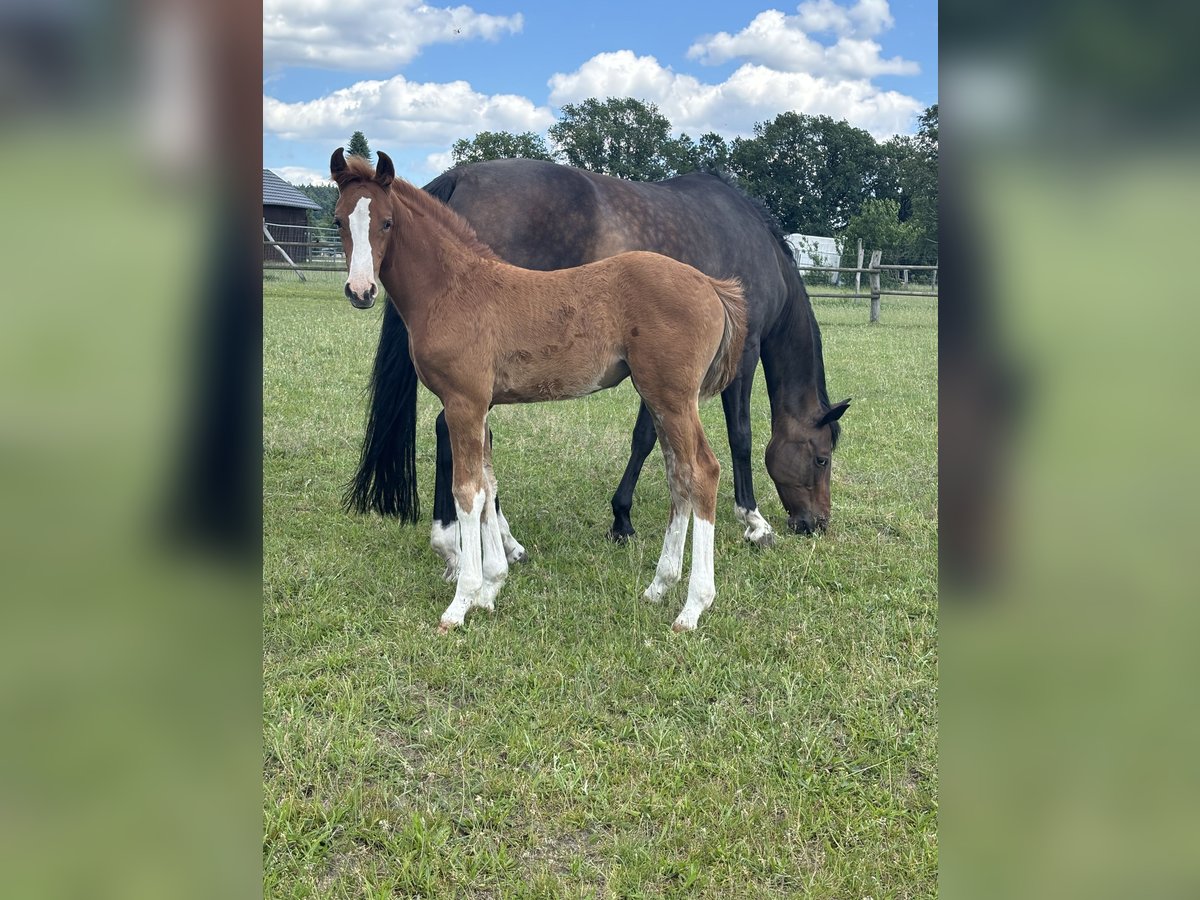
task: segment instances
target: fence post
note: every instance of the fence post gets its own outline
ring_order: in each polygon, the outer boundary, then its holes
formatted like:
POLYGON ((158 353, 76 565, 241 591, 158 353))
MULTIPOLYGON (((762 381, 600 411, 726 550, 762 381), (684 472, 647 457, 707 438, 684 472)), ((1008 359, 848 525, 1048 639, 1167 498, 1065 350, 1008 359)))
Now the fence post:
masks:
POLYGON ((869 268, 872 270, 870 276, 871 297, 870 302, 870 322, 875 323, 879 322, 880 310, 880 273, 879 266, 881 262, 881 250, 875 250, 871 253, 869 268))
POLYGON ((282 247, 274 238, 269 230, 264 218, 262 226, 262 229, 267 241, 283 258, 288 264, 297 274, 301 283, 306 281, 303 273, 292 259, 282 247))
MULTIPOLYGON (((857 258, 856 267, 861 270, 863 265, 864 250, 862 240, 860 237, 857 242, 857 258)), ((855 272, 855 291, 856 295, 861 293, 861 272, 855 272)))

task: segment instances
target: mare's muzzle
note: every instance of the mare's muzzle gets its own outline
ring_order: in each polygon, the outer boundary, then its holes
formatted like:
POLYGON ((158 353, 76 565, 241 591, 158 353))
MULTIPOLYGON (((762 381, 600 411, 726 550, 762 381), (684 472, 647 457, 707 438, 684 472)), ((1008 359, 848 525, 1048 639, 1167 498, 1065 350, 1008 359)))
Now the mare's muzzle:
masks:
POLYGON ((789 517, 787 521, 788 526, 794 533, 809 534, 824 531, 827 527, 829 520, 825 517, 816 517, 808 513, 801 513, 789 517))
POLYGON ((348 281, 345 286, 345 293, 354 307, 360 309, 368 309, 372 307, 375 301, 378 291, 377 285, 373 283, 359 291, 354 290, 348 281))

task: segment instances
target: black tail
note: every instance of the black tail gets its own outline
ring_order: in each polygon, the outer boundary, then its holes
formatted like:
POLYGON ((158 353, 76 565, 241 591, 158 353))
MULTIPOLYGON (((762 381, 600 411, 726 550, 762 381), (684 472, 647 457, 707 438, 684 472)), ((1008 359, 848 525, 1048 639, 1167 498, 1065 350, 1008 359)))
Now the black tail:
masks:
POLYGON ((384 516, 393 517, 415 523, 419 519, 420 507, 417 489, 415 458, 417 375, 410 356, 407 327, 389 301, 384 312, 380 339, 368 388, 369 404, 358 469, 346 488, 342 502, 348 511, 365 513, 372 509, 384 516))
MULTIPOLYGON (((369 407, 358 469, 346 488, 342 502, 348 511, 363 513, 374 510, 382 515, 416 523, 420 515, 415 462, 416 402, 417 377, 409 352, 409 336, 402 319, 389 301, 384 311, 381 333, 368 390, 369 407)), ((450 171, 436 178, 423 189, 444 202, 448 201, 456 184, 456 171, 450 171)))

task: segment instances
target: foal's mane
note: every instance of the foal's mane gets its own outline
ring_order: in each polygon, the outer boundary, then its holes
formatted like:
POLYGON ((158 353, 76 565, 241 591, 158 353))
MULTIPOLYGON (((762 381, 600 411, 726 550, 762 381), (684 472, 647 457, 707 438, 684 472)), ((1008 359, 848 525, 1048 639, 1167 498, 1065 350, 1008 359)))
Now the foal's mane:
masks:
MULTIPOLYGON (((479 239, 473 227, 461 216, 444 203, 400 177, 395 177, 389 190, 416 215, 427 217, 440 225, 472 252, 486 259, 499 260, 498 255, 479 239)), ((375 180, 375 170, 366 159, 353 155, 346 158, 347 169, 339 178, 339 189, 354 182, 375 180)))

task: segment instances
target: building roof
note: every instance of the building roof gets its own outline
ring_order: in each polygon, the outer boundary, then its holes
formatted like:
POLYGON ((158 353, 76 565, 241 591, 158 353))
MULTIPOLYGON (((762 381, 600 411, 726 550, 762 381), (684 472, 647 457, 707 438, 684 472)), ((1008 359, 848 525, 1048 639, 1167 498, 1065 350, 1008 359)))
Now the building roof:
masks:
POLYGON ((320 206, 294 187, 284 181, 272 171, 264 168, 263 173, 263 205, 270 205, 319 210, 320 206))

